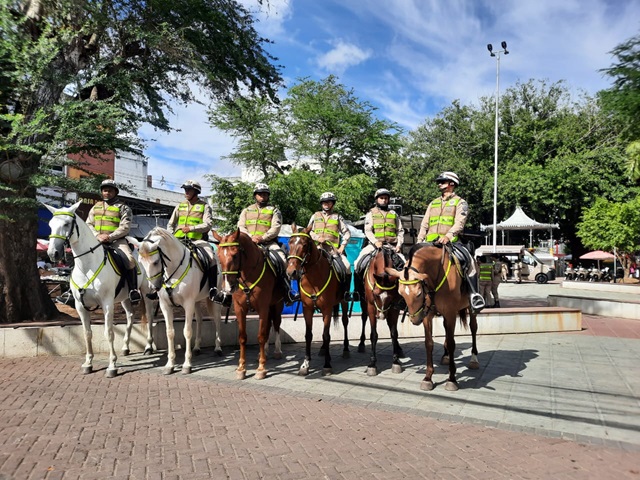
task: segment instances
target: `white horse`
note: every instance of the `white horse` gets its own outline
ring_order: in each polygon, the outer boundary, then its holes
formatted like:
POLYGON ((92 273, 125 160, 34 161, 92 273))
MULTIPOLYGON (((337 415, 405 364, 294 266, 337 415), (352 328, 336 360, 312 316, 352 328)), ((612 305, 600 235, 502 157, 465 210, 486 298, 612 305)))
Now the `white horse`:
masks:
MULTIPOLYGON (((168 360, 163 370, 166 375, 174 371, 176 357, 174 340, 175 336, 173 306, 182 306, 185 313, 184 335, 185 341, 185 358, 182 368, 182 373, 192 373, 192 355, 200 353, 202 316, 196 302, 205 300, 209 315, 215 321, 215 352, 222 354, 220 335, 221 315, 221 306, 209 301, 209 285, 205 280, 208 272, 202 272, 195 263, 189 249, 177 238, 164 228, 154 227, 139 244, 139 257, 153 287, 158 293, 160 304, 166 323, 166 331, 168 347, 168 360), (195 344, 192 351, 192 321, 195 312, 196 318, 196 327, 195 344)), ((221 278, 218 274, 218 287, 221 278)))
MULTIPOLYGON (((48 254, 51 260, 55 262, 63 258, 65 245, 68 243, 73 254, 74 266, 70 278, 70 286, 75 302, 75 306, 82 322, 85 338, 86 358, 82 368, 84 374, 93 372, 93 355, 91 323, 91 311, 102 306, 105 325, 105 337, 109 344, 109 363, 105 375, 110 378, 117 376, 116 357, 114 346, 113 319, 115 302, 121 302, 126 314, 127 325, 123 342, 122 352, 125 356, 129 354, 129 345, 133 323, 133 312, 132 305, 128 297, 128 287, 126 280, 116 297, 116 288, 125 272, 118 272, 107 256, 106 250, 97 239, 87 224, 75 213, 80 202, 69 207, 57 209, 48 205, 44 206, 54 215, 49 223, 51 230, 48 254)), ((145 355, 153 352, 152 326, 153 322, 153 302, 146 297, 145 293, 150 293, 151 289, 145 274, 142 270, 138 275, 138 282, 142 295, 143 314, 147 316, 147 343, 144 351, 145 355)))

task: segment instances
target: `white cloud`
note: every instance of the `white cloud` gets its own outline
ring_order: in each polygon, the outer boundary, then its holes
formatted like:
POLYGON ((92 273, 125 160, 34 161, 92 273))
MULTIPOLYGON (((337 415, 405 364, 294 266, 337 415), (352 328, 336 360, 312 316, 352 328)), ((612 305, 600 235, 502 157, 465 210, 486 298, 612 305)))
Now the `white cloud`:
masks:
POLYGON ((371 50, 364 50, 353 44, 345 42, 341 40, 337 40, 334 44, 334 48, 318 57, 317 62, 319 66, 328 72, 340 75, 348 68, 359 64, 370 58, 372 54, 371 50))

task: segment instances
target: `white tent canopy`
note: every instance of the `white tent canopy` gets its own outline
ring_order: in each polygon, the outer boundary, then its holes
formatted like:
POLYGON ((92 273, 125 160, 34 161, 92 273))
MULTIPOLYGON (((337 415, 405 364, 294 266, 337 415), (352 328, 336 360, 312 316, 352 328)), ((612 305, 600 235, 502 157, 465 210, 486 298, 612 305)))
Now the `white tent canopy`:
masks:
MULTIPOLYGON (((546 224, 538 222, 527 215, 520 206, 517 206, 513 214, 508 219, 501 222, 496 225, 496 230, 502 231, 502 242, 504 245, 504 232, 510 230, 529 230, 530 234, 530 248, 533 243, 533 230, 549 230, 552 238, 553 238, 552 229, 560 228, 558 224, 546 224)), ((493 231, 494 225, 481 225, 480 227, 482 231, 493 231)))

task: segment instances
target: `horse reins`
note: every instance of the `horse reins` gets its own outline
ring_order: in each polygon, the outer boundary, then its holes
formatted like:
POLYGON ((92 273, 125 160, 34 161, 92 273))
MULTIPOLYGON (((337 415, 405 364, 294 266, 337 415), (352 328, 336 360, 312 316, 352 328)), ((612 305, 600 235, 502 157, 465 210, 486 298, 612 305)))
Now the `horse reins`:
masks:
MULTIPOLYGON (((221 275, 225 276, 228 275, 236 275, 239 277, 238 284, 245 294, 247 304, 250 308, 250 295, 252 290, 256 287, 263 277, 266 271, 267 261, 265 252, 263 260, 263 265, 261 273, 255 282, 252 282, 251 286, 244 286, 250 283, 247 280, 242 278, 242 256, 241 254, 237 271, 221 271, 221 275)), ((219 244, 218 247, 230 247, 235 246, 239 247, 242 253, 243 250, 240 242, 225 242, 219 244)))
MULTIPOLYGON (((167 264, 165 259, 171 263, 171 259, 164 253, 160 247, 155 250, 149 252, 148 255, 153 255, 158 254, 160 258, 161 268, 159 272, 155 275, 148 277, 149 282, 150 281, 162 276, 163 282, 162 288, 166 290, 170 300, 175 307, 181 306, 174 302, 173 295, 173 291, 178 284, 185 278, 192 265, 192 260, 190 254, 188 264, 181 276, 170 285, 166 284, 172 278, 182 265, 186 257, 186 253, 189 249, 185 246, 182 258, 177 266, 170 275, 165 275, 167 264)), ((146 237, 143 241, 151 242, 146 237)))
MULTIPOLYGON (((317 309, 317 300, 330 284, 333 274, 333 269, 329 262, 329 276, 323 287, 317 292, 315 294, 311 294, 304 290, 302 286, 302 282, 299 283, 299 290, 313 301, 314 309, 317 309)), ((321 254, 318 251, 318 255, 313 263, 307 263, 311 256, 311 252, 308 252, 304 258, 294 255, 290 255, 286 258, 288 259, 292 258, 300 260, 301 264, 301 279, 306 273, 306 269, 302 268, 305 264, 311 265, 318 262, 321 254)), ((297 232, 290 235, 293 237, 306 237, 313 241, 308 233, 301 232, 297 232)))
MULTIPOLYGON (((444 284, 449 274, 452 265, 451 254, 450 255, 446 270, 443 277, 435 289, 428 288, 425 280, 416 279, 410 280, 398 279, 398 282, 403 285, 413 285, 420 284, 424 297, 424 301, 421 307, 414 313, 408 312, 409 316, 413 318, 419 315, 425 308, 427 297, 431 300, 431 304, 427 310, 427 312, 435 308, 435 295, 444 284)), ((407 266, 405 269, 405 276, 407 276, 407 271, 412 270, 417 273, 419 273, 415 267, 411 266, 407 266)))

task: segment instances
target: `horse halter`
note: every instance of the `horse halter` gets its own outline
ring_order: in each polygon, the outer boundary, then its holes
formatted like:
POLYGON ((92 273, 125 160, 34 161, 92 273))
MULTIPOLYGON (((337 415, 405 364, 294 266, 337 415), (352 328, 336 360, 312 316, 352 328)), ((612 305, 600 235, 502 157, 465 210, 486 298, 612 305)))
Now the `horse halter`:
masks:
MULTIPOLYGON (((424 298, 422 305, 415 313, 408 312, 411 319, 417 316, 424 310, 428 297, 430 300, 430 304, 425 313, 435 309, 435 296, 438 291, 444 284, 450 272, 452 263, 451 259, 449 258, 448 266, 443 277, 439 283, 435 288, 430 288, 427 284, 426 280, 415 279, 411 280, 399 279, 398 282, 402 285, 413 285, 420 284, 424 298)), ((408 266, 404 268, 406 278, 408 275, 408 270, 412 270, 417 273, 419 273, 415 267, 411 266, 408 266)))
MULTIPOLYGON (((300 269, 302 274, 304 271, 303 267, 306 264, 310 257, 310 249, 307 249, 305 256, 301 257, 296 255, 288 255, 286 260, 292 259, 296 259, 300 261, 300 269)), ((291 237, 307 237, 311 242, 311 237, 309 234, 302 232, 295 232, 297 233, 292 233, 291 237)))
MULTIPOLYGON (((76 214, 72 212, 62 211, 57 211, 52 214, 55 216, 67 216, 72 217, 72 221, 71 226, 67 235, 50 234, 48 239, 62 239, 64 242, 63 246, 70 246, 70 239, 73 234, 75 229, 76 236, 80 236, 77 220, 76 214)), ((71 256, 74 259, 76 259, 93 252, 103 245, 99 242, 96 246, 91 248, 87 251, 78 255, 71 256)))
MULTIPOLYGON (((247 281, 241 277, 242 269, 242 253, 244 250, 239 242, 223 242, 218 245, 219 248, 230 247, 238 247, 239 253, 239 257, 237 270, 231 271, 222 271, 220 272, 222 276, 236 275, 237 279, 237 285, 245 292, 246 296, 247 304, 249 304, 250 300, 249 296, 251 292, 258 284, 262 279, 266 271, 267 263, 266 252, 263 262, 262 270, 258 278, 249 286, 244 286, 243 284, 249 285, 247 281)), ((228 283, 233 286, 236 286, 227 279, 228 283)))

